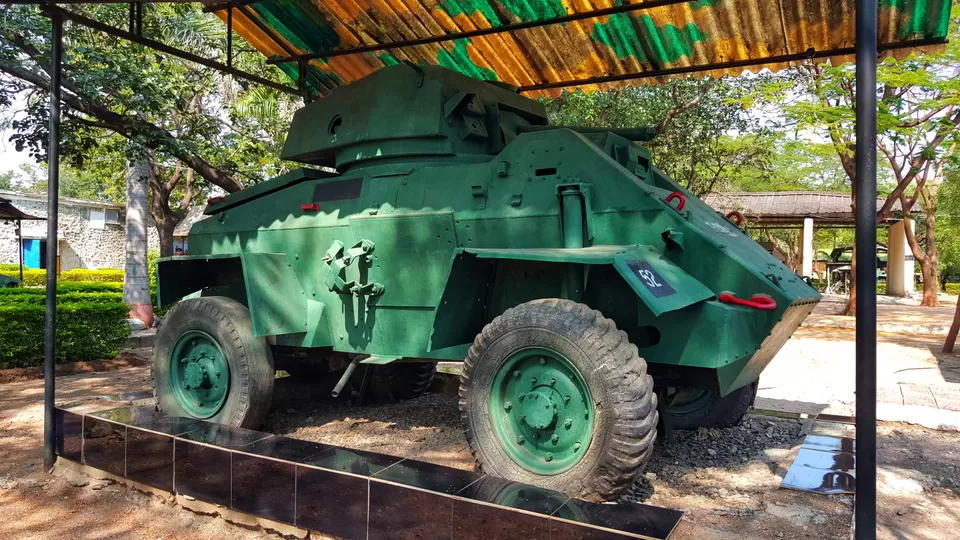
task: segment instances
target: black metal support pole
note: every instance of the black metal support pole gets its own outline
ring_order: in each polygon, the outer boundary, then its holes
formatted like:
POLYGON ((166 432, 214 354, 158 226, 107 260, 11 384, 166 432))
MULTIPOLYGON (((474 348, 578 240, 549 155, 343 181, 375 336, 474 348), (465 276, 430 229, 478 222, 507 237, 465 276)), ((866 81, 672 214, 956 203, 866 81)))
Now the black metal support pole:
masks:
POLYGON ((227 66, 232 68, 233 53, 232 48, 233 26, 233 10, 231 6, 227 11, 227 66))
POLYGON ((23 278, 23 252, 22 229, 22 220, 17 220, 16 224, 17 232, 17 240, 19 260, 19 277, 22 286, 23 278))
POLYGON ((856 260, 856 469, 855 538, 859 540, 872 540, 876 538, 876 278, 877 202, 876 124, 877 116, 876 91, 877 47, 877 0, 856 0, 856 180, 855 191, 856 203, 855 228, 856 260))
POLYGON ((63 20, 58 11, 54 10, 49 14, 52 22, 51 47, 51 70, 48 162, 47 217, 46 288, 46 314, 44 338, 45 363, 44 368, 44 467, 48 472, 55 464, 55 435, 54 414, 55 398, 56 308, 57 260, 58 244, 57 235, 58 223, 59 153, 60 131, 60 100, 63 20))

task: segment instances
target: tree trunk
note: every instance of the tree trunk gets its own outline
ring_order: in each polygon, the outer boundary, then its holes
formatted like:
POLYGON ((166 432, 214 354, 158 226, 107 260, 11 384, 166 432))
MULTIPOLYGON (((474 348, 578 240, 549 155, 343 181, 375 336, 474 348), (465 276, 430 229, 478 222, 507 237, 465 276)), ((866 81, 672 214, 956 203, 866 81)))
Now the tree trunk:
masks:
POLYGON ((125 266, 123 296, 123 300, 131 309, 129 317, 140 320, 149 327, 152 325, 154 317, 149 287, 148 261, 147 218, 148 180, 150 166, 148 162, 129 163, 126 176, 126 217, 125 266))
MULTIPOLYGON (((848 303, 843 315, 852 316, 856 316, 856 261, 857 255, 856 238, 852 246, 852 253, 850 266, 849 291, 848 303)), ((851 176, 853 185, 851 193, 851 207, 854 218, 854 222, 856 225, 856 218, 857 214, 856 209, 856 199, 855 178, 851 176)))
POLYGON ((174 256, 174 232, 178 223, 172 219, 166 218, 161 221, 155 220, 157 230, 159 239, 160 255, 162 257, 174 256))
POLYGON ((953 353, 955 344, 958 334, 960 331, 960 301, 958 301, 953 322, 950 329, 943 348, 943 353, 953 353))

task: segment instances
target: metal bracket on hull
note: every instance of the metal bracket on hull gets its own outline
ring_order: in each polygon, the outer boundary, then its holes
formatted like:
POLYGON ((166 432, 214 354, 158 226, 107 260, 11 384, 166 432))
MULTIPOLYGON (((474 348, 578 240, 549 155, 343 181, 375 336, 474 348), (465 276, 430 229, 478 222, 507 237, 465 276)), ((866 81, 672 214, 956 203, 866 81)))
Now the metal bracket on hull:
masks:
POLYGON ((362 262, 370 263, 369 255, 374 251, 375 245, 371 240, 362 239, 346 251, 344 245, 340 240, 335 240, 322 259, 323 265, 324 283, 330 291, 334 291, 340 294, 351 294, 355 296, 360 296, 364 295, 377 296, 384 293, 384 285, 373 282, 359 285, 356 281, 346 281, 341 277, 345 268, 351 265, 358 259, 362 258, 362 262))

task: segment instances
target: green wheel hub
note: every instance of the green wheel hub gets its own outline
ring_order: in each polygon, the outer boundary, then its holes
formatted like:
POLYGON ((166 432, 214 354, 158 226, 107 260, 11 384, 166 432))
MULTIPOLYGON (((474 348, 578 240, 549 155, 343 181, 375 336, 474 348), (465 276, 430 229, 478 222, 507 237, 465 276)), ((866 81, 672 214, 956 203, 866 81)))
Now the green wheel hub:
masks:
POLYGON ((172 349, 169 360, 172 391, 180 406, 190 415, 197 418, 209 418, 215 415, 222 407, 229 393, 230 379, 229 367, 221 348, 215 338, 203 331, 188 331, 181 336, 172 349))
POLYGON ((499 368, 491 387, 490 412, 495 435, 506 454, 523 468, 539 475, 554 475, 570 469, 584 456, 592 437, 594 414, 589 388, 582 376, 573 364, 561 354, 545 348, 526 348, 511 354, 499 368))

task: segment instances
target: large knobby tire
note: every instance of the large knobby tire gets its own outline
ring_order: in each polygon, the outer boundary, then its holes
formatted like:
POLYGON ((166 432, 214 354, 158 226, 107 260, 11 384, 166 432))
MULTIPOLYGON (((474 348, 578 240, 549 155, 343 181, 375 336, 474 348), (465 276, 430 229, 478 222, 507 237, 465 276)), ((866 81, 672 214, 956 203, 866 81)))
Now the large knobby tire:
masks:
POLYGON ((739 424, 746 412, 754 404, 758 386, 758 381, 731 392, 723 398, 713 391, 696 391, 686 390, 667 397, 666 413, 672 428, 682 430, 694 430, 700 428, 722 428, 731 427, 739 424))
POLYGON ((154 390, 158 410, 172 416, 191 417, 228 425, 255 429, 266 416, 271 406, 275 372, 271 353, 265 339, 253 335, 248 309, 237 301, 224 297, 201 297, 181 301, 167 314, 157 334, 152 366, 154 390))
POLYGON ((374 386, 377 397, 388 398, 399 400, 407 400, 416 398, 424 394, 429 388, 434 378, 436 371, 436 362, 431 362, 417 363, 401 363, 378 366, 374 372, 375 379, 374 386))
POLYGON ((652 378, 646 373, 646 364, 624 332, 618 330, 613 322, 585 305, 568 300, 548 299, 531 301, 511 309, 488 324, 476 338, 462 369, 460 392, 460 411, 466 438, 481 469, 487 474, 544 487, 593 501, 613 499, 634 482, 652 453, 658 417, 652 378))

